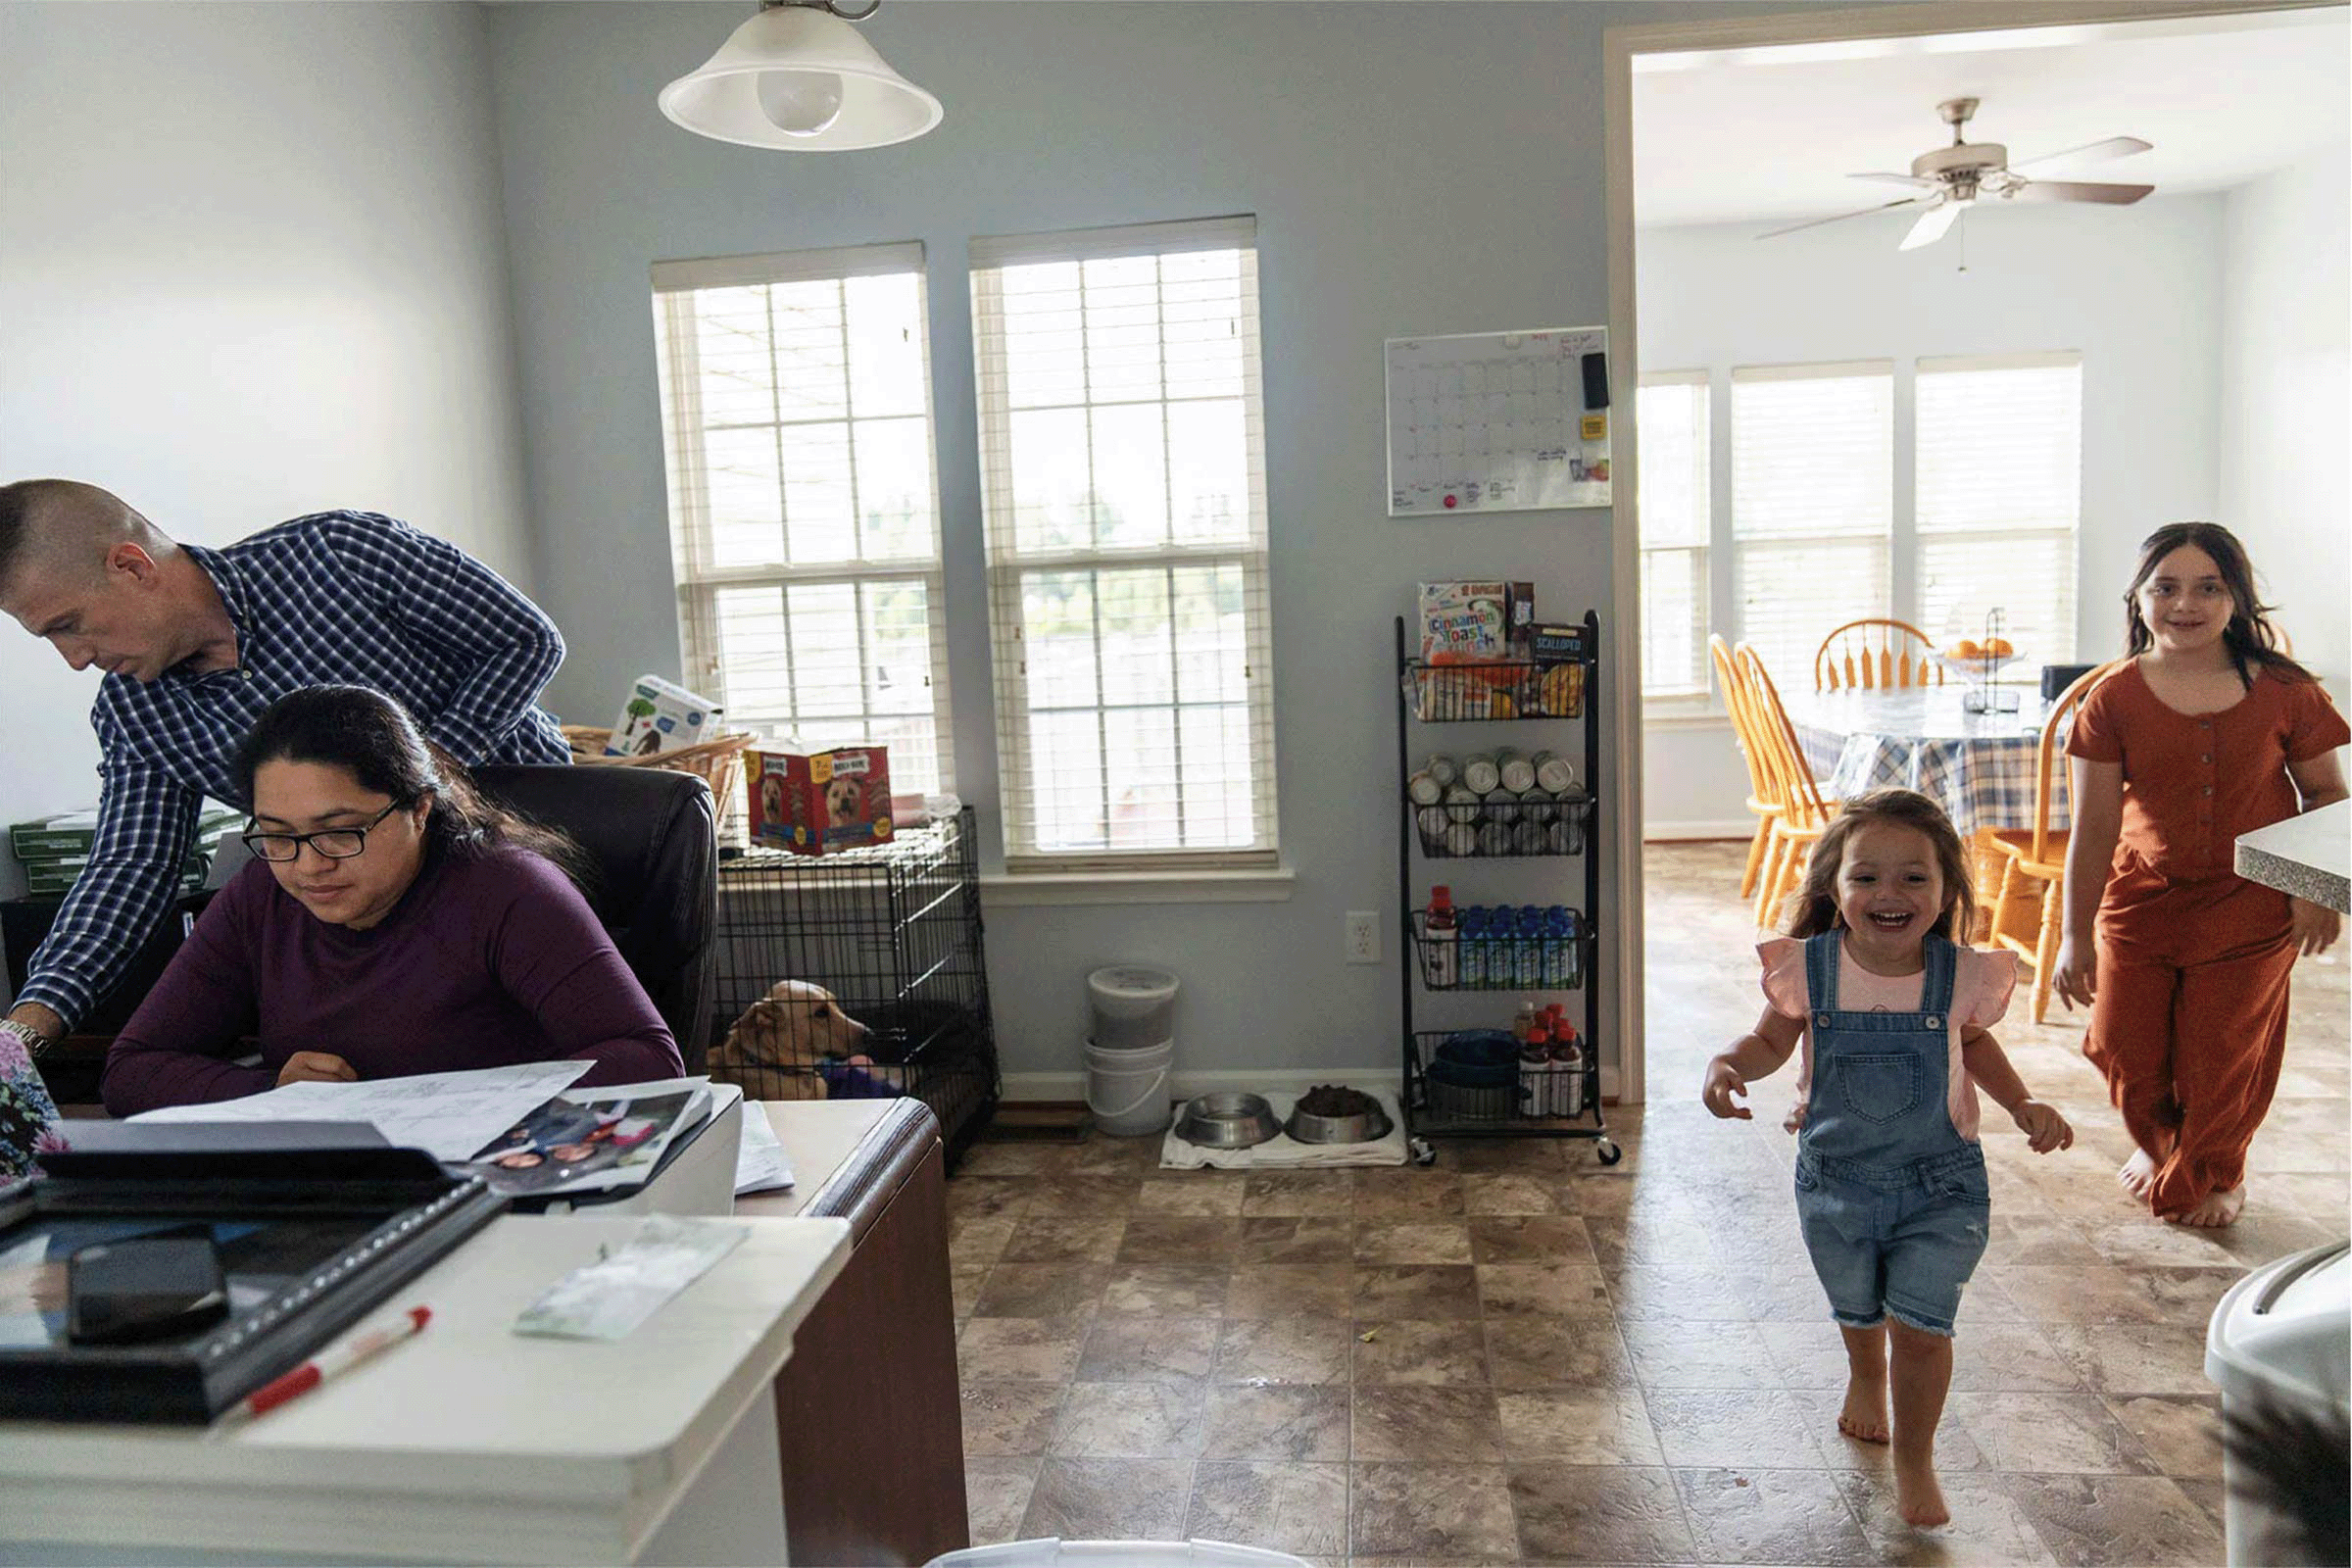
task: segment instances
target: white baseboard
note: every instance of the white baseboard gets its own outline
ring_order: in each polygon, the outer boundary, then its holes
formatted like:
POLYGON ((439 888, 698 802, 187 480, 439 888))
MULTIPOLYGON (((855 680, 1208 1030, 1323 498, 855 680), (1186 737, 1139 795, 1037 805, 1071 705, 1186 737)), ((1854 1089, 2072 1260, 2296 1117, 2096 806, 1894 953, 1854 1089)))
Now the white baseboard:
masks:
POLYGON ((1690 820, 1683 821, 1645 821, 1642 826, 1642 838, 1649 842, 1735 840, 1747 841, 1754 836, 1756 820, 1752 815, 1738 818, 1690 820))
MULTIPOLYGON (((1332 1083, 1396 1094, 1400 1076, 1394 1063, 1375 1067, 1364 1066, 1303 1069, 1175 1070, 1169 1092, 1172 1100, 1218 1092, 1301 1093, 1315 1085, 1332 1083)), ((1003 1097, 1006 1102, 1080 1102, 1085 1098, 1085 1074, 1081 1071, 1057 1072, 1014 1072, 1003 1074, 1003 1097)), ((1600 1076, 1603 1101, 1615 1100, 1620 1092, 1620 1075, 1615 1067, 1603 1064, 1600 1076)))

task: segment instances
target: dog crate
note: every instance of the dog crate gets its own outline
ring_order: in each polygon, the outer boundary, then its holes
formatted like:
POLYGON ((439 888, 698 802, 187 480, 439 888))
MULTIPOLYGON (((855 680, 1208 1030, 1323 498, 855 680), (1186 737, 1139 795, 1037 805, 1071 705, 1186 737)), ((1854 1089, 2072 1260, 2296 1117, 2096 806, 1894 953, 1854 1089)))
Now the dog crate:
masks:
MULTIPOLYGON (((812 858, 759 848, 720 860, 716 996, 710 1046, 715 1047, 739 1018, 782 980, 810 982, 832 993, 842 1011, 871 1031, 857 1050, 873 1058, 863 1092, 915 1095, 935 1112, 951 1161, 988 1120, 1002 1095, 986 974, 973 810, 967 807, 953 819, 901 832, 887 845, 812 858)), ((810 1099, 808 1066, 735 1066, 727 1073, 753 1099, 810 1099)))

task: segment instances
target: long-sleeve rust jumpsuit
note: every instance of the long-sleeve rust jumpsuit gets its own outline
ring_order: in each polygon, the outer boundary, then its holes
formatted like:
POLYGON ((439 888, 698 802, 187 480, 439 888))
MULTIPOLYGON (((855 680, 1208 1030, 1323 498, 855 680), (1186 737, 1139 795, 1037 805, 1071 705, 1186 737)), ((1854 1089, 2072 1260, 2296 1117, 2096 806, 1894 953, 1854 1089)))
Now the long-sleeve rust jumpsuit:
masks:
POLYGON ((2097 917, 2095 1001, 2085 1043, 2133 1140, 2150 1152, 2175 1139, 2149 1196, 2156 1215, 2175 1216, 2243 1182, 2246 1153, 2273 1098, 2282 1062, 2293 945, 2287 895, 2238 877, 2232 869, 2237 836, 2294 815, 2300 801, 2286 767, 2343 746, 2352 735, 2319 684, 2263 671, 2240 703, 2218 713, 2184 715, 2157 699, 2134 662, 2086 697, 2070 731, 2071 756, 2123 765, 2124 791, 2119 842, 2097 917))

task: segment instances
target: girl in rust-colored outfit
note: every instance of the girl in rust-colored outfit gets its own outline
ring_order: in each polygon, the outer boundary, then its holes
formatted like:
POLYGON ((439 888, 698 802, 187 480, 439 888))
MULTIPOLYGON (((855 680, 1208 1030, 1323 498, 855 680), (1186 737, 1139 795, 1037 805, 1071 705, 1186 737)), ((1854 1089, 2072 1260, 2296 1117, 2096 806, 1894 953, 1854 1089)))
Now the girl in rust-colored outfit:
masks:
POLYGON ((2101 1071, 2138 1152, 2118 1178, 2161 1218, 2205 1227, 2230 1224, 2244 1204, 2245 1154, 2272 1100, 2282 1062, 2290 969, 2298 954, 2325 951, 2341 929, 2336 913, 2236 876, 2232 866, 2237 836, 2347 796, 2336 752, 2352 735, 2317 680, 2278 649, 2241 545, 2215 523, 2180 523, 2150 536, 2128 595, 2131 660, 2085 697, 2070 731, 2077 811, 2068 854, 2064 936, 2054 982, 2062 998, 2093 1006, 2084 1051, 2101 1071))

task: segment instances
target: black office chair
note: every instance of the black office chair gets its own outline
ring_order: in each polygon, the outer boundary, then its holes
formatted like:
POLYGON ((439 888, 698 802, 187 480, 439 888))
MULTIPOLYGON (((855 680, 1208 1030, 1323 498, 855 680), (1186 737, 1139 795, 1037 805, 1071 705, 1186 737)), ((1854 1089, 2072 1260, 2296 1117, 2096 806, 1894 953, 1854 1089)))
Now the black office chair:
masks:
POLYGON ((569 834, 584 850, 594 869, 594 885, 586 890, 589 903, 674 1036, 689 1073, 703 1070, 715 980, 717 906, 714 810, 709 786, 696 775, 648 767, 484 765, 472 771, 482 793, 507 808, 569 834))

